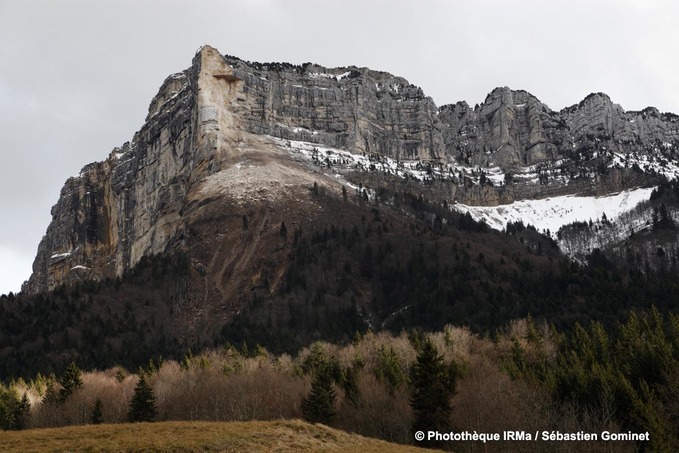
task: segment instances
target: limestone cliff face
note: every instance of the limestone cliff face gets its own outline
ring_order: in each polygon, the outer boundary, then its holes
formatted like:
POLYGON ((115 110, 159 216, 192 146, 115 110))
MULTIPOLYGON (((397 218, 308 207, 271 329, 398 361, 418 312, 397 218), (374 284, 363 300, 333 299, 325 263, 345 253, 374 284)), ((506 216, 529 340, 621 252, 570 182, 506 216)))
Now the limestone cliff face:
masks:
POLYGON ((561 142, 567 134, 565 126, 556 115, 533 96, 524 91, 512 91, 507 88, 498 88, 489 94, 484 103, 473 110, 464 102, 441 107, 440 119, 445 125, 445 142, 447 153, 463 164, 477 166, 497 165, 507 170, 554 160, 557 156, 557 143, 561 142))
MULTIPOLYGON (((79 176, 68 180, 52 213, 53 219, 39 247, 31 277, 22 290, 30 292, 49 290, 60 284, 85 278, 116 277, 133 266, 145 255, 161 253, 184 240, 188 213, 204 200, 234 190, 253 189, 253 181, 268 175, 280 188, 290 184, 282 183, 281 168, 262 165, 246 184, 242 179, 245 172, 234 165, 242 161, 258 161, 253 150, 276 152, 269 143, 258 141, 253 134, 307 140, 366 153, 381 153, 400 159, 437 160, 444 154, 434 102, 405 80, 385 73, 356 68, 328 69, 309 64, 303 66, 249 64, 232 57, 224 57, 215 49, 205 46, 198 52, 190 68, 167 78, 151 102, 145 123, 130 142, 113 151, 107 160, 86 166, 79 176)), ((308 178, 284 166, 287 175, 296 174, 298 183, 308 178)), ((258 196, 251 190, 248 196, 258 196)))
POLYGON ((553 165, 558 161, 564 159, 578 163, 600 157, 606 162, 610 162, 615 152, 628 155, 635 153, 649 153, 674 159, 679 155, 679 117, 672 114, 660 114, 655 108, 648 108, 640 112, 626 112, 603 93, 592 94, 577 105, 555 112, 526 91, 513 91, 506 87, 493 90, 482 104, 472 109, 464 102, 441 107, 439 117, 443 131, 446 153, 460 163, 475 166, 498 166, 506 171, 519 170, 523 167, 542 164, 553 165))
POLYGON ((431 98, 425 97, 421 89, 410 84, 405 79, 386 73, 355 67, 327 69, 310 63, 299 66, 284 64, 252 64, 233 57, 227 57, 235 75, 245 83, 236 111, 243 120, 247 131, 258 134, 266 134, 282 138, 309 141, 358 152, 377 153, 401 160, 438 160, 444 156, 442 137, 435 104, 431 98))
POLYGON ((213 152, 219 141, 215 132, 217 122, 228 120, 219 115, 223 109, 215 109, 216 95, 228 98, 228 81, 205 74, 220 69, 212 67, 220 62, 217 51, 206 47, 197 55, 191 68, 167 78, 151 103, 145 124, 135 135, 133 140, 114 150, 105 161, 85 166, 78 176, 69 179, 62 190, 59 200, 52 210, 53 219, 39 246, 31 278, 24 286, 23 291, 34 292, 52 289, 57 285, 82 278, 101 278, 118 276, 138 262, 143 255, 164 252, 181 227, 181 209, 190 186, 210 170, 210 163, 219 157, 213 152), (222 85, 225 90, 212 90, 212 85, 222 85))
MULTIPOLYGON (((270 202, 281 193, 292 194, 323 176, 310 174, 274 142, 271 137, 311 142, 368 155, 379 154, 400 161, 426 161, 440 167, 447 164, 453 185, 447 189, 451 201, 473 204, 495 204, 567 193, 597 193, 653 183, 655 170, 640 167, 636 162, 666 163, 676 161, 679 148, 679 117, 650 108, 640 112, 625 112, 604 94, 592 94, 579 104, 555 113, 528 92, 499 88, 491 92, 483 103, 473 109, 463 102, 438 108, 430 97, 404 79, 382 72, 353 67, 328 69, 309 63, 299 66, 282 63, 249 63, 206 46, 197 53, 190 68, 167 78, 150 104, 147 120, 131 141, 112 151, 107 160, 84 167, 78 177, 68 179, 52 212, 52 221, 38 249, 31 277, 22 290, 37 293, 79 279, 119 276, 146 255, 161 253, 184 245, 192 227, 201 221, 201 208, 224 196, 236 207, 257 201, 270 202), (493 168, 505 179, 493 183, 481 176, 493 168)), ((338 184, 329 177, 322 184, 338 184)), ((268 228, 268 216, 261 227, 268 228)))
POLYGON ((648 108, 640 112, 626 112, 602 93, 592 94, 577 105, 555 112, 525 91, 513 91, 506 87, 493 90, 482 104, 472 109, 464 102, 440 107, 439 115, 446 157, 457 164, 475 169, 477 173, 498 172, 505 175, 505 180, 491 184, 493 188, 478 188, 482 181, 477 177, 470 186, 457 191, 456 198, 459 202, 476 205, 495 205, 527 198, 539 198, 567 194, 600 195, 638 186, 657 184, 661 176, 672 176, 677 168, 671 165, 679 156, 679 117, 672 114, 660 114, 655 108, 648 108))

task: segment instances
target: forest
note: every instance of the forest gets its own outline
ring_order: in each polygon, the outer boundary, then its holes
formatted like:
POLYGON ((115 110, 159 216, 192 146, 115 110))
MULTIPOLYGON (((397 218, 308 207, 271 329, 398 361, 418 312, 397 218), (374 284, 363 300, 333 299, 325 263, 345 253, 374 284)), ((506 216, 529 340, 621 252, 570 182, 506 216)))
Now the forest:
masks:
POLYGON ((280 286, 269 287, 265 267, 263 284, 245 294, 245 310, 202 341, 192 341, 177 324, 192 267, 186 252, 148 257, 119 278, 62 286, 50 293, 0 295, 0 359, 3 363, 1 379, 29 378, 38 373, 61 373, 71 361, 93 370, 119 365, 133 370, 153 357, 179 360, 191 349, 198 351, 227 343, 259 345, 276 354, 293 354, 317 340, 346 344, 359 332, 387 330, 395 334, 413 328, 436 331, 448 324, 468 327, 475 333, 491 337, 512 320, 530 316, 564 330, 595 320, 608 327, 625 319, 629 312, 656 307, 662 314, 670 312, 679 296, 678 268, 673 264, 655 270, 619 265, 596 249, 582 265, 563 256, 552 239, 519 222, 500 232, 410 192, 377 191, 382 203, 363 201, 359 209, 337 207, 338 215, 321 226, 288 229, 283 222, 277 232, 287 253, 287 267, 280 286), (405 215, 393 216, 393 209, 400 209, 405 215))
POLYGON ((172 420, 237 421, 301 418, 375 438, 460 451, 487 448, 494 452, 517 447, 505 439, 484 446, 483 442, 416 442, 412 434, 418 429, 461 432, 498 433, 510 430, 531 432, 648 433, 648 441, 606 442, 601 440, 573 442, 541 441, 531 444, 531 451, 676 451, 679 445, 679 315, 663 316, 657 309, 632 314, 610 329, 599 323, 577 324, 568 334, 530 317, 509 323, 493 338, 478 336, 466 328, 446 326, 439 332, 404 331, 397 335, 386 332, 358 334, 346 346, 317 341, 294 355, 272 354, 262 347, 251 348, 229 344, 194 355, 188 352, 181 360, 153 360, 133 371, 117 365, 105 370, 82 370, 72 362, 61 375, 38 375, 31 380, 15 379, 0 388, 0 425, 5 430, 87 424, 172 420))
MULTIPOLYGON (((147 257, 119 278, 59 287, 52 293, 0 295, 0 426, 6 430, 78 424, 165 420, 264 420, 301 418, 371 437, 410 444, 417 428, 494 433, 510 430, 535 432, 649 433, 649 442, 538 442, 536 449, 544 451, 677 451, 679 420, 679 317, 674 312, 679 293, 676 263, 654 268, 622 264, 596 249, 583 264, 567 260, 549 237, 518 221, 500 232, 407 190, 380 188, 372 199, 359 194, 352 201, 345 192, 326 223, 292 228, 282 222, 274 233, 287 256, 285 276, 275 288, 266 279, 248 293, 245 309, 204 342, 191 342, 176 323, 193 268, 187 252, 147 257)), ((469 442, 433 442, 432 447, 457 450, 486 448, 469 442)), ((502 439, 493 448, 515 448, 502 439)), ((326 197, 322 190, 311 190, 311 197, 326 197)), ((676 226, 658 222, 664 232, 676 226)))

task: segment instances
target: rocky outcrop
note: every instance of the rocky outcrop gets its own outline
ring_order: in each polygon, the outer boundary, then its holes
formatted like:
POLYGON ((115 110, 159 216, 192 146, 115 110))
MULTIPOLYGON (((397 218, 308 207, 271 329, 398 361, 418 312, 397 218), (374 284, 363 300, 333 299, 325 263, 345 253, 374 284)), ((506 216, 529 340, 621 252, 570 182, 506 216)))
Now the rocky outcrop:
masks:
POLYGON ((247 131, 257 134, 265 134, 287 139, 302 140, 365 153, 376 153, 402 160, 438 160, 444 156, 442 137, 437 116, 437 109, 432 99, 424 95, 421 89, 408 83, 405 79, 383 72, 354 67, 329 69, 308 63, 303 65, 248 63, 234 57, 226 57, 235 75, 245 82, 236 111, 243 120, 247 131))
POLYGON ((442 124, 446 153, 458 162, 472 166, 498 166, 507 171, 517 170, 523 167, 542 164, 552 164, 564 159, 577 162, 590 161, 597 157, 606 157, 605 162, 610 162, 614 154, 653 153, 676 159, 679 154, 679 117, 672 114, 661 114, 653 107, 640 112, 626 112, 603 93, 592 94, 577 105, 555 112, 526 91, 513 91, 506 87, 493 90, 482 104, 472 109, 464 102, 440 107, 439 117, 442 124))
POLYGON ((202 162, 198 146, 199 121, 196 101, 200 79, 198 75, 205 52, 197 56, 191 69, 168 77, 151 103, 145 124, 135 135, 133 140, 114 150, 105 161, 88 165, 82 169, 79 175, 68 180, 61 192, 59 200, 52 210, 52 220, 39 246, 31 277, 21 290, 31 292, 47 290, 83 277, 98 278, 118 276, 135 264, 145 255, 163 252, 181 225, 180 208, 193 178, 200 178, 200 171, 191 171, 202 162))
POLYGON ((533 96, 524 91, 512 91, 507 88, 499 88, 490 93, 482 105, 472 110, 465 102, 441 107, 440 120, 445 126, 445 144, 447 153, 458 162, 472 166, 498 166, 508 171, 526 166, 554 161, 557 157, 557 144, 564 140, 567 135, 566 125, 552 112, 533 96))
MULTIPOLYGON (((568 193, 598 193, 653 183, 658 173, 676 160, 679 147, 679 117, 650 108, 640 112, 625 112, 604 94, 591 95, 577 105, 555 113, 528 92, 500 88, 493 90, 482 104, 473 108, 462 102, 437 108, 432 99, 406 80, 387 73, 354 67, 329 69, 309 63, 300 66, 283 63, 256 64, 222 54, 206 45, 197 53, 190 68, 167 78, 150 104, 145 123, 130 142, 114 150, 105 161, 85 166, 79 175, 67 181, 52 212, 52 222, 40 244, 30 279, 22 290, 36 293, 76 279, 118 277, 146 255, 162 253, 184 243, 202 206, 227 195, 237 205, 254 200, 273 200, 274 194, 290 193, 318 179, 292 160, 270 137, 311 142, 361 154, 387 156, 398 161, 426 161, 435 168, 446 168, 452 185, 447 191, 451 200, 472 204, 496 204, 568 193), (486 176, 494 171, 495 180, 486 176)), ((333 184, 331 177, 323 184, 333 184)))
MULTIPOLYGON (((490 205, 510 202, 526 198, 537 198, 567 194, 600 195, 629 188, 656 184, 664 177, 674 177, 677 173, 676 161, 679 156, 679 117, 672 114, 660 114, 656 109, 648 108, 641 112, 626 112, 603 93, 592 94, 578 104, 555 112, 525 91, 513 91, 506 87, 493 90, 482 104, 471 108, 464 102, 440 107, 439 117, 444 137, 445 152, 451 162, 476 170, 477 174, 492 172, 506 175, 503 181, 494 181, 495 189, 481 191, 476 188, 458 191, 457 198, 462 203, 478 205, 490 205)), ((473 185, 483 184, 482 178, 472 178, 473 185)))

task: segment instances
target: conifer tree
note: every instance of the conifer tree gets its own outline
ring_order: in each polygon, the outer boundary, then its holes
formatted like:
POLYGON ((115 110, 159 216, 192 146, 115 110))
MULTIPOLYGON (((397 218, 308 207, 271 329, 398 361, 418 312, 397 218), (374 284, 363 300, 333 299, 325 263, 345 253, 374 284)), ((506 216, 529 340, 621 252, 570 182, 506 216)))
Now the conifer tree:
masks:
POLYGON ((135 388, 133 397, 131 401, 129 410, 128 417, 131 422, 150 422, 155 420, 156 415, 155 396, 151 387, 147 384, 145 376, 142 374, 139 378, 138 384, 135 388))
POLYGON ((27 428, 30 416, 31 405, 26 392, 24 392, 23 396, 13 410, 11 428, 17 430, 22 430, 27 428))
POLYGON ((410 403, 415 416, 414 431, 420 431, 437 430, 442 433, 448 429, 449 419, 451 410, 450 405, 450 399, 454 393, 456 373, 454 368, 448 368, 445 364, 442 356, 429 338, 424 338, 418 351, 416 362, 411 367, 410 378, 412 389, 410 403))
POLYGON ((407 381, 407 375, 401 368, 398 357, 392 346, 387 350, 384 346, 380 346, 377 352, 378 361, 375 367, 375 376, 382 382, 387 384, 390 394, 393 395, 395 391, 399 386, 407 381))
POLYGON ((3 385, 0 382, 0 429, 10 429, 13 422, 13 409, 18 403, 18 398, 15 391, 10 389, 5 389, 3 385))
POLYGON ((333 379, 331 367, 326 364, 324 364, 314 369, 314 377, 309 395, 303 399, 301 407, 305 420, 316 423, 328 424, 334 417, 336 413, 335 409, 336 393, 333 386, 333 379))
POLYGON ((103 404, 100 398, 97 399, 92 409, 91 413, 90 420, 92 424, 101 424, 103 420, 103 404))
POLYGON ((73 361, 68 366, 60 381, 62 387, 59 393, 59 402, 63 402, 76 390, 82 387, 83 384, 80 370, 73 361))

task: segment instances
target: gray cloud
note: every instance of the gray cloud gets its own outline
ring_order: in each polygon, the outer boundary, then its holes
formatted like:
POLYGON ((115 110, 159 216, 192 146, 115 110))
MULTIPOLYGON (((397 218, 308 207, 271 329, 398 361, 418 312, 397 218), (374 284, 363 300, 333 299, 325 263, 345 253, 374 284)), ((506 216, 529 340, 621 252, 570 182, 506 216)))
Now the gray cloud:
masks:
POLYGON ((324 2, 308 0, 166 1, 0 0, 0 269, 0 293, 18 290, 22 280, 28 277, 33 255, 50 219, 49 211, 64 181, 89 162, 104 159, 112 149, 130 139, 143 122, 149 102, 166 76, 186 68, 198 47, 206 43, 247 60, 303 62, 310 61, 329 66, 359 65, 392 72, 422 87, 439 105, 462 100, 478 104, 496 85, 528 90, 556 110, 578 102, 591 91, 604 91, 625 108, 637 110, 651 104, 663 111, 679 112, 679 93, 675 87, 679 64, 674 56, 679 48, 678 5, 670 0, 571 1, 567 2, 478 0, 474 2, 426 1, 364 1, 324 2))

